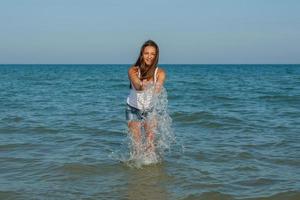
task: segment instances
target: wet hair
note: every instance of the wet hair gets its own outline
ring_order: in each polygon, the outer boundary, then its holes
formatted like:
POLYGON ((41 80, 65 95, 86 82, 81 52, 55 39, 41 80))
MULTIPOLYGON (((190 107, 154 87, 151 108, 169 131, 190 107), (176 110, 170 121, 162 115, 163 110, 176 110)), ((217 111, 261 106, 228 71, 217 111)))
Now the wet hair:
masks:
MULTIPOLYGON (((136 62, 135 61, 135 66, 139 67, 141 74, 140 80, 141 78, 141 80, 149 78, 154 76, 155 70, 157 67, 158 62, 159 58, 159 48, 157 44, 152 40, 147 40, 142 46, 140 50, 139 56, 136 62), (151 66, 147 66, 144 61, 143 58, 143 53, 145 48, 149 46, 151 46, 155 48, 156 50, 156 55, 154 61, 151 66)), ((130 83, 130 87, 131 89, 131 85, 130 83)))

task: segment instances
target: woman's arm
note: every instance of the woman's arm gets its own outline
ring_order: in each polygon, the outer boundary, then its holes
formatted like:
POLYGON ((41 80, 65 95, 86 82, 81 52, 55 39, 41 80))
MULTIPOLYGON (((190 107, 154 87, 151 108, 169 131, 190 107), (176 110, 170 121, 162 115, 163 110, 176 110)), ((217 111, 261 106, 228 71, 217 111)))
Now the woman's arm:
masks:
POLYGON ((134 66, 133 66, 129 68, 128 73, 129 80, 131 81, 133 85, 136 90, 141 90, 143 89, 143 85, 141 80, 138 77, 138 67, 134 66))
POLYGON ((155 93, 160 93, 161 91, 161 89, 164 83, 166 78, 166 74, 164 70, 161 68, 159 68, 157 81, 156 84, 155 89, 155 93))

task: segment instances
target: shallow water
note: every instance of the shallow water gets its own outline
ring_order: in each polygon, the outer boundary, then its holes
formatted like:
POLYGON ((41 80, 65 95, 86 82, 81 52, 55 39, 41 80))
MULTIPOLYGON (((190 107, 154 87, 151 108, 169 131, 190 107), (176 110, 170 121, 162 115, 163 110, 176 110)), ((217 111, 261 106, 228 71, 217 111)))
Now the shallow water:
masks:
POLYGON ((125 117, 125 99, 129 92, 127 76, 128 65, 0 65, 0 199, 161 199, 300 199, 300 177, 299 173, 300 161, 300 65, 162 65, 167 73, 166 87, 168 94, 168 106, 176 141, 164 155, 161 162, 139 168, 131 167, 125 162, 120 161, 118 152, 123 152, 124 158, 128 155, 127 137, 125 117))

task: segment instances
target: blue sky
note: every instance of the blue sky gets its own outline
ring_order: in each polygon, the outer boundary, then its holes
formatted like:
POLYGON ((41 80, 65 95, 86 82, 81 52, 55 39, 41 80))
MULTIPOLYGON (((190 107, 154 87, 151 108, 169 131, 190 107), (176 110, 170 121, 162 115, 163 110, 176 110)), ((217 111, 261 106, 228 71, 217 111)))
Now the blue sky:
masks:
POLYGON ((140 45, 149 38, 156 41, 161 48, 160 63, 173 64, 187 63, 204 64, 258 64, 273 63, 277 64, 288 63, 292 64, 300 63, 300 1, 294 0, 168 0, 155 0, 149 1, 135 0, 0 0, 0 63, 7 64, 18 63, 39 64, 43 63, 96 64, 129 64, 134 62, 138 56, 140 45))

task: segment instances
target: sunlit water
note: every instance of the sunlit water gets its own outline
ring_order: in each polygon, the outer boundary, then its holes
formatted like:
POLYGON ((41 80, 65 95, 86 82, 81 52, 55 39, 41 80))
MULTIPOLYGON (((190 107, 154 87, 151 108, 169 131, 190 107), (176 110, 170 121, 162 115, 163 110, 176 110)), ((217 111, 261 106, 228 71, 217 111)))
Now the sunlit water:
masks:
POLYGON ((0 69, 0 199, 193 199, 271 199, 300 199, 300 110, 300 65, 162 65, 167 73, 165 86, 168 96, 158 99, 168 101, 160 104, 168 107, 157 111, 168 111, 157 116, 162 127, 158 125, 156 145, 159 157, 158 162, 143 163, 139 165, 131 161, 130 139, 125 118, 126 98, 129 92, 129 83, 127 73, 129 65, 1 65, 0 69))

